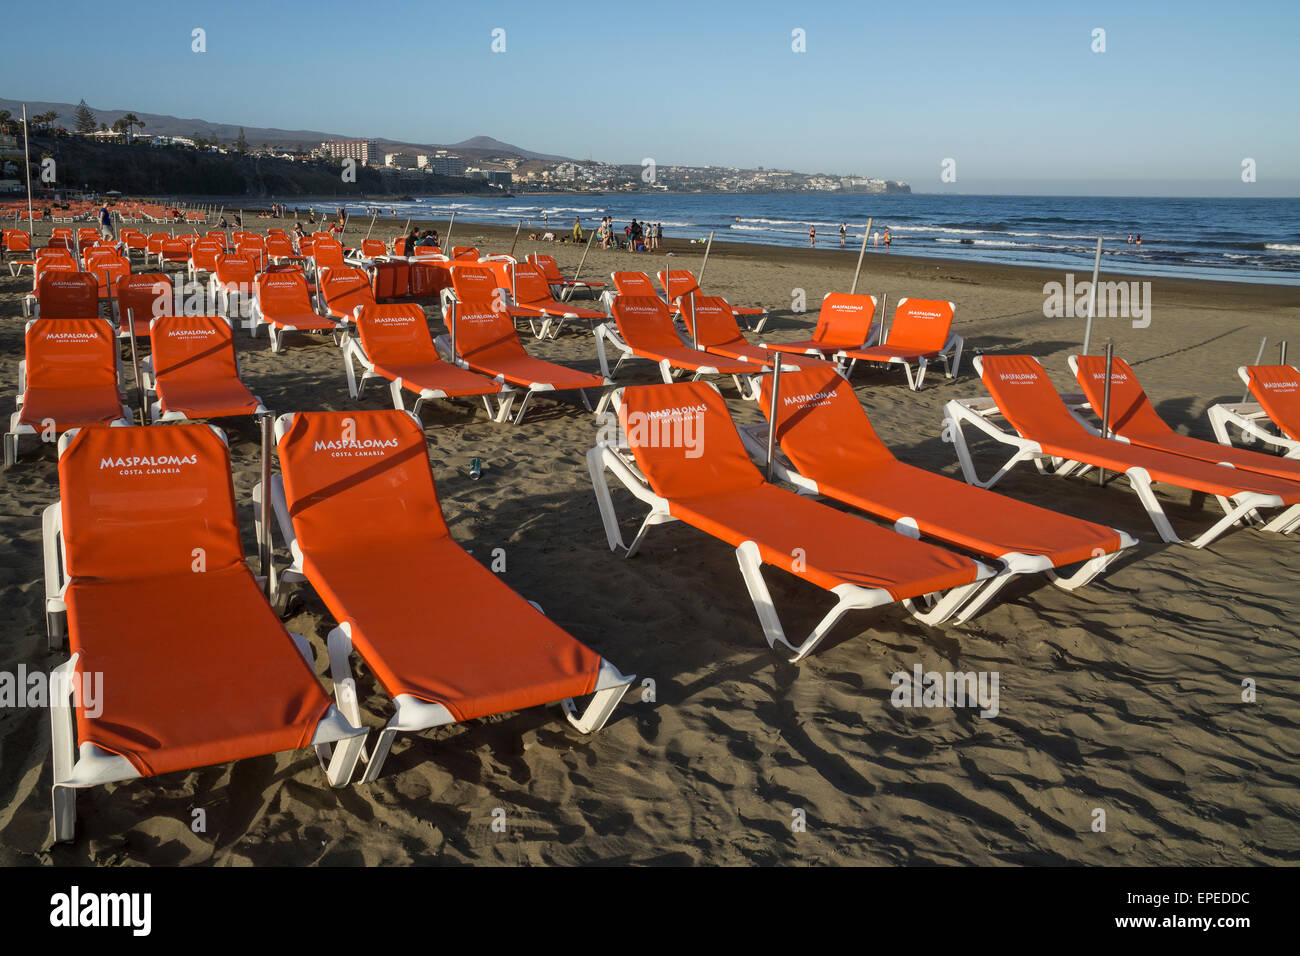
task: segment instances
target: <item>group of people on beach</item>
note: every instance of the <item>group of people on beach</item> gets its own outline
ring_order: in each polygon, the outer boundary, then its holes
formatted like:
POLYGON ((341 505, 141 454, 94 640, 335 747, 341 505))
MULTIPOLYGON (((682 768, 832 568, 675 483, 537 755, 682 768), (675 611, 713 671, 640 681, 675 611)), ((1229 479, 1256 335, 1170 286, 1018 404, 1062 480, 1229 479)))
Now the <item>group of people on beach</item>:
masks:
MULTIPOLYGON (((612 216, 604 216, 597 230, 596 236, 602 248, 622 248, 631 251, 654 251, 661 248, 663 233, 662 223, 643 223, 634 218, 623 228, 623 237, 622 241, 616 235, 612 216)), ((578 222, 575 218, 575 239, 580 235, 578 222)))
MULTIPOLYGON (((881 231, 873 231, 870 237, 874 245, 879 246, 882 240, 887 253, 892 240, 890 229, 886 227, 881 231)), ((840 244, 842 248, 846 246, 848 228, 847 223, 842 222, 839 227, 840 244)), ((811 225, 809 231, 810 248, 815 248, 816 242, 816 225, 811 225)))

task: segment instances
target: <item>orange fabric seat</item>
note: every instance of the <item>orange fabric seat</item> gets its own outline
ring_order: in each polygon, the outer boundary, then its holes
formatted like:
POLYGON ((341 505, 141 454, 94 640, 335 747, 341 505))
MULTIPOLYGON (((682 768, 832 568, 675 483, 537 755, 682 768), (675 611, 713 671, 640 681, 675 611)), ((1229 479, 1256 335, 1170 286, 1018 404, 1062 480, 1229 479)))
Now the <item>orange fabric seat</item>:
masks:
POLYGON ((395 304, 363 307, 357 318, 356 328, 363 350, 377 373, 390 380, 401 380, 402 387, 418 394, 426 390, 439 392, 448 397, 458 397, 495 394, 500 391, 500 385, 490 379, 442 360, 433 342, 423 310, 416 304, 395 304))
POLYGON ((1300 442, 1300 374, 1289 365, 1247 367, 1247 374, 1249 390, 1263 410, 1285 436, 1300 442))
POLYGON ((620 335, 632 353, 638 357, 699 373, 736 374, 752 374, 755 370, 754 363, 732 359, 695 349, 684 344, 674 328, 668 308, 657 296, 648 297, 619 295, 614 301, 611 310, 620 335))
POLYGON ((606 383, 603 377, 528 356, 519 340, 512 321, 506 311, 494 308, 493 300, 461 300, 456 303, 452 314, 456 329, 455 345, 458 356, 474 371, 526 388, 550 387, 557 391, 601 387, 606 383))
POLYGON ((352 321, 358 307, 377 305, 369 278, 364 271, 358 268, 342 266, 321 269, 319 284, 326 308, 329 314, 344 322, 352 321))
MULTIPOLYGON (((774 360, 770 350, 751 344, 745 337, 735 320, 736 310, 721 296, 685 295, 680 300, 682 318, 689 332, 693 333, 698 346, 705 351, 726 358, 770 367, 774 360)), ((815 357, 791 352, 781 359, 783 366, 790 365, 801 367, 824 366, 825 362, 815 357)))
POLYGON ((159 398, 158 418, 166 418, 173 412, 188 419, 229 417, 255 414, 264 410, 257 399, 240 380, 232 329, 229 323, 219 316, 199 315, 155 318, 150 327, 151 363, 155 390, 159 398))
MULTIPOLYGON (((1043 556, 1058 568, 1114 552, 1124 545, 1121 534, 1112 529, 999 495, 899 461, 878 437, 850 384, 831 368, 821 367, 782 376, 776 436, 781 449, 800 474, 816 483, 818 493, 892 522, 910 518, 922 534, 996 559, 1008 554, 1043 556)), ((766 416, 770 411, 771 377, 765 378, 759 405, 766 416)))
POLYGON ((1286 504, 1300 503, 1300 484, 1253 472, 1227 468, 1169 452, 1122 443, 1090 434, 1073 418, 1036 360, 1023 356, 985 355, 982 360, 984 383, 1008 422, 1024 437, 1038 443, 1046 454, 1122 473, 1137 466, 1146 470, 1153 482, 1170 484, 1203 493, 1229 497, 1248 491, 1277 496, 1286 504))
POLYGON ((52 266, 47 266, 39 271, 37 280, 38 316, 46 319, 83 318, 93 318, 99 315, 99 282, 94 274, 68 271, 52 266))
POLYGON ((149 337, 150 321, 156 317, 174 315, 173 286, 169 277, 162 273, 136 273, 119 278, 116 291, 119 310, 119 327, 122 335, 131 334, 126 330, 127 316, 133 316, 133 332, 138 337, 149 337))
POLYGON ((141 775, 153 775, 307 746, 331 701, 263 596, 243 559, 226 446, 206 425, 169 428, 84 429, 73 438, 59 462, 62 521, 69 581, 66 593, 69 643, 80 673, 102 672, 101 714, 93 717, 81 706, 75 712, 78 739, 125 757, 141 775), (202 549, 206 569, 195 573, 195 549, 202 549))
POLYGON ((877 304, 875 297, 861 294, 830 293, 823 299, 814 331, 811 339, 781 343, 764 343, 766 348, 784 352, 803 353, 815 353, 828 356, 840 351, 862 349, 870 340, 877 304))
MULTIPOLYGON (((1161 419, 1147 397, 1130 366, 1122 359, 1114 356, 1111 378, 1110 430, 1136 446, 1170 453, 1210 464, 1227 462, 1240 471, 1257 473, 1300 483, 1300 462, 1244 449, 1235 448, 1178 434, 1161 419)), ((1105 372, 1105 356, 1076 356, 1076 377, 1095 413, 1100 417, 1104 402, 1105 372)))
POLYGON ((286 500, 306 576, 337 620, 351 624, 351 640, 390 697, 405 695, 443 705, 458 721, 526 708, 594 691, 602 659, 532 607, 451 539, 436 493, 423 430, 403 412, 299 413, 278 444, 286 500), (352 444, 341 441, 345 420, 353 424, 352 444))
POLYGON ((58 434, 83 425, 107 423, 124 418, 119 390, 116 341, 109 323, 100 319, 46 319, 34 320, 26 330, 26 382, 22 405, 16 415, 16 423, 41 431, 46 420, 53 420, 58 434))
POLYGON ((299 270, 287 271, 271 271, 260 273, 255 281, 256 298, 253 319, 256 324, 264 324, 268 326, 273 351, 280 351, 283 333, 291 331, 304 332, 336 332, 341 327, 335 319, 317 314, 312 308, 306 279, 299 270))

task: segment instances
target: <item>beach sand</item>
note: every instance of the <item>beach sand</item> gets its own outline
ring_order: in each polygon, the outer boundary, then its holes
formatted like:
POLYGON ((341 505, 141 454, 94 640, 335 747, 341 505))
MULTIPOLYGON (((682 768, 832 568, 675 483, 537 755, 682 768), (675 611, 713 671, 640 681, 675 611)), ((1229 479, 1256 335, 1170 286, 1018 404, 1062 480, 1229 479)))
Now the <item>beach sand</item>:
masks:
MULTIPOLYGON (((1250 864, 1300 861, 1297 647, 1300 541, 1238 529, 1204 550, 1160 544, 1136 498, 1124 485, 1044 479, 1026 466, 998 486, 1004 494, 1134 532, 1142 543, 1095 584, 1070 594, 1041 579, 1022 579, 968 626, 926 628, 897 607, 849 614, 809 660, 796 667, 766 647, 731 548, 679 523, 655 528, 633 560, 608 551, 583 457, 595 440, 595 422, 574 401, 538 402, 521 428, 490 423, 480 407, 435 403, 424 412, 431 459, 451 533, 484 563, 504 548, 504 581, 617 666, 654 686, 633 691, 599 735, 581 737, 554 706, 399 738, 378 782, 332 791, 308 750, 78 792, 77 841, 51 845, 49 719, 45 710, 0 710, 0 864, 330 864, 495 863, 1250 864), (923 670, 998 672, 1001 712, 986 720, 970 709, 895 709, 890 674, 923 670), (1256 682, 1256 702, 1242 702, 1242 681, 1256 682), (483 459, 482 479, 467 477, 472 457, 483 459), (206 832, 191 829, 197 810, 206 811, 206 832)), ((1204 409, 1242 396, 1236 366, 1253 362, 1261 335, 1273 343, 1300 327, 1296 288, 1151 278, 1151 327, 1099 319, 1093 350, 1111 336, 1163 416, 1178 429, 1212 441, 1204 409)), ((899 243, 891 253, 868 252, 860 291, 953 300, 966 348, 1037 355, 1061 390, 1075 391, 1065 360, 1082 342, 1083 320, 1043 318, 1043 284, 1061 273, 910 257, 899 243)), ((67 656, 45 650, 40 513, 58 494, 54 449, 25 443, 21 462, 3 475, 0 669, 51 669, 67 656)), ((736 303, 774 309, 766 339, 805 338, 823 293, 849 289, 857 251, 714 244, 704 286, 736 303), (794 290, 803 289, 811 312, 791 313, 794 290)), ((967 361, 955 382, 934 371, 920 394, 907 390, 901 372, 859 370, 853 383, 879 434, 905 461, 957 477, 954 449, 940 438, 944 401, 984 393, 967 361)), ((348 399, 339 351, 325 342, 292 341, 283 355, 238 333, 245 379, 274 411, 391 407, 385 389, 372 385, 359 404, 348 399)), ((825 593, 775 571, 767 578, 789 634, 805 634, 830 605, 825 593)), ((20 297, 31 280, 0 278, 0 378, 12 393, 23 348, 20 297)), ((254 425, 228 426, 248 553, 255 556, 249 508, 259 460, 254 425)), ((310 638, 325 676, 324 636, 334 622, 307 587, 286 626, 310 638)), ((534 355, 596 371, 593 337, 575 332, 527 347, 534 355)), ((583 276, 607 279, 612 268, 661 270, 667 256, 592 250, 583 276)), ((457 224, 453 241, 506 252, 514 230, 457 224)), ((1216 509, 1191 510, 1186 492, 1164 494, 1180 531, 1207 528, 1216 509)), ((362 711, 372 728, 387 720, 386 699, 362 669, 362 711)), ((517 252, 550 251, 571 275, 581 249, 521 239, 517 252)), ((698 269, 703 247, 669 240, 675 267, 698 269)), ((657 381, 655 368, 636 361, 620 372, 620 385, 657 381)), ((762 418, 725 383, 723 394, 741 424, 762 418)), ((641 516, 629 494, 616 495, 626 528, 641 516)), ((986 443, 977 458, 986 475, 997 453, 986 443)), ((391 240, 401 224, 379 222, 375 234, 391 240)))

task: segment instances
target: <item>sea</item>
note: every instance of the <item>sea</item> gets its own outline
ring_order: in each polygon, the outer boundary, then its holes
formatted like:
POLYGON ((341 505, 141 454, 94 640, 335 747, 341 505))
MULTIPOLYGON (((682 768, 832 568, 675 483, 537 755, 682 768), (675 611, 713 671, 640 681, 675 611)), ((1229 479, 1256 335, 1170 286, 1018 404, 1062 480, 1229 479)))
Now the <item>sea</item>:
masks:
MULTIPOLYGON (((712 233, 716 240, 807 247, 810 228, 816 227, 817 248, 840 248, 839 225, 847 225, 845 253, 857 255, 869 219, 877 236, 889 228, 892 252, 947 259, 1027 265, 1077 271, 1091 271, 1098 237, 1102 239, 1102 270, 1140 275, 1175 276, 1300 285, 1300 198, 1178 198, 995 196, 787 192, 781 193, 708 193, 525 194, 496 197, 412 197, 411 201, 348 205, 350 215, 388 214, 438 220, 456 214, 457 230, 475 223, 510 226, 522 220, 524 231, 570 231, 575 216, 588 231, 605 215, 613 216, 618 233, 632 219, 662 224, 665 237, 704 240, 712 233)), ((869 242, 868 251, 885 255, 884 246, 869 242)))

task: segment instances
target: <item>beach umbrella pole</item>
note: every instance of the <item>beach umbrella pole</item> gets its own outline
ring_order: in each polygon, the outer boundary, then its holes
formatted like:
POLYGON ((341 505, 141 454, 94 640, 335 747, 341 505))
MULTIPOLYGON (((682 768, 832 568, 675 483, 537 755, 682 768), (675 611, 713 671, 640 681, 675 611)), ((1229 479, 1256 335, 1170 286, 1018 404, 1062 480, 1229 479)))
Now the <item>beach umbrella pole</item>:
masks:
POLYGON ((518 239, 522 226, 523 219, 521 218, 517 221, 517 226, 510 250, 509 255, 513 257, 518 239))
POLYGON ((771 395, 769 407, 769 424, 766 454, 766 479, 770 484, 773 480, 774 460, 776 448, 777 418, 779 407, 779 391, 781 372, 783 364, 779 354, 773 366, 771 395))
MULTIPOLYGON (((692 344, 695 349, 699 350, 698 333, 698 320, 695 307, 695 291, 693 288, 690 293, 691 319, 692 344)), ((778 365, 781 364, 778 357, 778 365)))
MULTIPOLYGON (((1113 364, 1113 342, 1108 338, 1105 355, 1105 378, 1103 394, 1102 423, 1102 439, 1110 439, 1109 418, 1111 395, 1111 380, 1113 364)), ((1098 468, 1098 486, 1103 485, 1105 480, 1105 468, 1098 468)))
POLYGON ((456 344, 456 299, 451 299, 448 304, 448 309, 447 322, 449 333, 451 360, 454 365, 457 359, 456 344))
POLYGON ((455 219, 455 212, 453 211, 450 218, 446 235, 444 237, 443 244, 443 248, 447 250, 447 255, 450 256, 451 245, 450 240, 455 219))
POLYGON ((35 235, 30 167, 28 125, 25 102, 22 107, 24 140, 24 167, 26 172, 29 227, 33 236, 35 235))
POLYGON ((133 370, 140 408, 142 426, 148 426, 147 400, 142 380, 135 332, 134 309, 128 309, 129 337, 131 348, 133 370))
POLYGON ((714 231, 711 230, 709 236, 699 275, 697 279, 697 283, 702 289, 702 283, 714 235, 714 231))
POLYGON ((1088 312, 1083 349, 1083 355, 1089 355, 1090 339, 1095 311, 1096 291, 1103 240, 1099 235, 1097 242, 1092 282, 1090 288, 1088 312))
POLYGON ((372 218, 372 219, 366 234, 365 239, 369 238, 373 229, 373 227, 377 218, 378 212, 376 211, 372 218))
POLYGON ((882 293, 880 304, 880 321, 877 332, 876 339, 876 346, 882 345, 885 338, 885 319, 887 311, 888 293, 882 293))
POLYGON ((874 218, 870 217, 865 230, 855 272, 850 294, 855 294, 857 287, 866 249, 874 218))
POLYGON ((1279 365, 1286 365, 1287 355, 1287 343, 1285 339, 1279 343, 1279 365))
POLYGON ((588 241, 584 249, 584 253, 580 260, 577 270, 574 275, 574 281, 576 282, 582 269, 593 239, 595 234, 593 231, 589 236, 588 241))
POLYGON ((271 470, 272 418, 270 414, 264 414, 259 419, 261 446, 261 481, 260 524, 258 545, 260 569, 264 579, 264 593, 268 600, 274 600, 274 573, 272 562, 271 529, 271 470))

